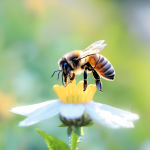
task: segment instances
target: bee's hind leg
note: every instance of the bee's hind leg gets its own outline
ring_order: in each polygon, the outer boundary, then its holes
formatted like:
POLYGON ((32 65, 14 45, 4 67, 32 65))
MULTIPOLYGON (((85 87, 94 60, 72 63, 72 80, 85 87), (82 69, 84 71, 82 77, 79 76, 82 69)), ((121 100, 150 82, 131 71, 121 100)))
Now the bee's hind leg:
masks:
POLYGON ((100 76, 98 74, 94 69, 92 72, 96 85, 98 90, 102 93, 104 91, 100 90, 102 89, 102 84, 100 80, 100 76))
POLYGON ((87 77, 87 70, 85 68, 84 72, 84 76, 83 77, 84 81, 83 90, 84 92, 86 90, 88 82, 87 79, 88 75, 87 77))

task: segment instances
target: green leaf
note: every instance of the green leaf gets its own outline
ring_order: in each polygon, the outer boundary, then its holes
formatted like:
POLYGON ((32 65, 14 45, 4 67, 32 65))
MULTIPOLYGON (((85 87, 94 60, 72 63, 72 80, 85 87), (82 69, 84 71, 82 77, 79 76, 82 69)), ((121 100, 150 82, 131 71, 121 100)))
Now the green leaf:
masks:
POLYGON ((60 140, 59 140, 53 136, 48 134, 44 132, 39 130, 40 129, 36 129, 37 132, 41 135, 42 135, 47 144, 48 148, 51 150, 70 150, 69 146, 64 142, 60 140))
POLYGON ((90 127, 94 125, 93 121, 91 121, 88 123, 89 124, 83 127, 90 127))
POLYGON ((74 133, 75 133, 79 136, 81 136, 81 127, 74 127, 73 129, 74 133))
POLYGON ((64 124, 59 125, 61 126, 57 126, 60 127, 66 127, 66 125, 64 124))

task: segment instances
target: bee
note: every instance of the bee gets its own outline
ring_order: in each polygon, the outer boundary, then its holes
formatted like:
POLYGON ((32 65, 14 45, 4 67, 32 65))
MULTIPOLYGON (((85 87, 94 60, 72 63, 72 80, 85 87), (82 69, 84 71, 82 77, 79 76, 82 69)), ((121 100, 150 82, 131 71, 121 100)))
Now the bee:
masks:
POLYGON ((88 75, 86 74, 91 73, 92 73, 96 85, 98 90, 102 92, 103 92, 102 89, 101 77, 107 80, 114 80, 115 74, 114 68, 113 67, 109 61, 103 56, 99 54, 98 53, 103 50, 106 45, 107 44, 103 44, 104 40, 100 40, 92 44, 84 50, 78 50, 72 51, 66 54, 61 58, 59 59, 58 64, 60 70, 55 71, 52 76, 57 72, 59 71, 58 76, 58 80, 60 72, 62 72, 62 82, 64 86, 67 86, 67 80, 69 76, 70 82, 71 82, 75 79, 75 75, 80 75, 82 72, 83 74, 83 78, 84 82, 83 89, 85 91, 87 87, 88 81, 87 82, 88 75))

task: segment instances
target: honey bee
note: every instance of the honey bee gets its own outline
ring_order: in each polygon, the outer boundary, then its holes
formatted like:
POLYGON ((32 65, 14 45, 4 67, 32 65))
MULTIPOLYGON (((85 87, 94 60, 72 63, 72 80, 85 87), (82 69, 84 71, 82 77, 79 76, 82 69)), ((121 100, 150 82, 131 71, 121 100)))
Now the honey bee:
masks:
POLYGON ((67 80, 69 76, 70 82, 71 82, 75 79, 75 75, 80 75, 82 72, 84 81, 83 90, 85 91, 87 87, 88 82, 87 80, 88 76, 87 75, 88 73, 92 73, 94 79, 98 90, 102 92, 102 84, 100 79, 101 77, 107 80, 114 80, 115 74, 114 68, 113 67, 109 61, 103 56, 99 54, 98 53, 103 50, 103 48, 107 45, 102 43, 105 41, 103 39, 92 44, 84 50, 78 50, 72 51, 66 54, 61 58, 59 59, 58 64, 60 70, 55 71, 52 76, 56 73, 55 72, 59 71, 58 76, 58 80, 60 72, 62 72, 62 82, 64 86, 67 86, 67 80))

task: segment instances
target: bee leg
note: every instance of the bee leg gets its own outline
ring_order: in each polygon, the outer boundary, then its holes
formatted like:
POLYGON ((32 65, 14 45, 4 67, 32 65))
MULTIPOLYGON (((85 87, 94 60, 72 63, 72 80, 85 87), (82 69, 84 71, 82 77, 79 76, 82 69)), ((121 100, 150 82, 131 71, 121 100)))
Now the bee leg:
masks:
POLYGON ((95 80, 96 85, 98 89, 102 94, 104 92, 101 90, 102 88, 102 84, 100 80, 99 78, 99 80, 95 80))
POLYGON ((85 91, 87 87, 88 82, 87 79, 87 70, 85 68, 84 73, 83 79, 84 79, 83 91, 85 91))
POLYGON ((94 69, 92 72, 96 85, 98 90, 102 93, 104 91, 100 90, 102 89, 102 84, 100 80, 100 76, 98 74, 94 69))
POLYGON ((62 83, 66 88, 67 85, 67 80, 68 82, 67 78, 68 80, 68 75, 67 75, 63 73, 62 74, 62 83), (65 84, 64 85, 64 83, 65 83, 65 84))
POLYGON ((72 71, 70 69, 69 71, 69 75, 70 83, 72 83, 72 82, 75 78, 75 74, 70 72, 72 71))
POLYGON ((64 76, 65 88, 67 86, 68 78, 68 76, 64 76))
POLYGON ((64 86, 64 81, 63 77, 64 77, 62 73, 62 83, 64 86))

